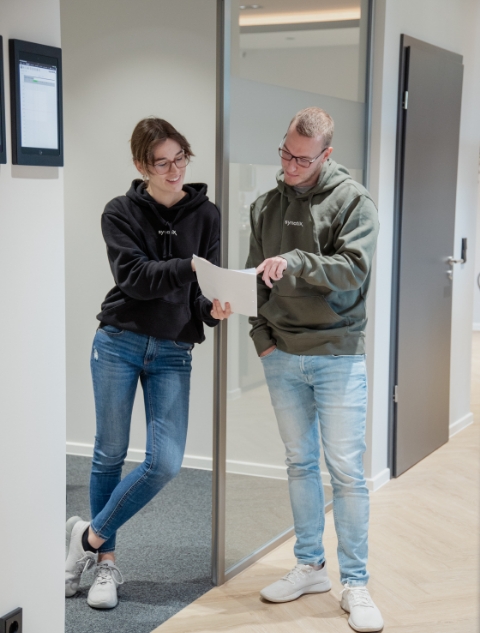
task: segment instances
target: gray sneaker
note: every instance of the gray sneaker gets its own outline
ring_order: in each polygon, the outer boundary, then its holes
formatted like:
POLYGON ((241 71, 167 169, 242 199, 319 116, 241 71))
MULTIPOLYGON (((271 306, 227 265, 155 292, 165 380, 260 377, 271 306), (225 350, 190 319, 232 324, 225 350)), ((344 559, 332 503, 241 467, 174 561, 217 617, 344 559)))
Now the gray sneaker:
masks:
POLYGON ((117 587, 124 582, 120 571, 111 560, 105 560, 97 564, 95 571, 95 578, 88 594, 87 603, 92 607, 98 609, 110 609, 116 607, 118 603, 117 587))
POLYGON ((82 573, 94 565, 96 561, 96 555, 92 552, 84 550, 82 544, 82 537, 85 530, 89 527, 89 523, 83 520, 79 517, 72 517, 67 521, 66 528, 66 544, 67 550, 65 568, 65 593, 66 597, 71 597, 77 592, 80 582, 82 573))
POLYGON ((383 630, 384 623, 380 612, 371 598, 368 590, 366 586, 357 586, 351 587, 346 584, 341 595, 341 608, 350 613, 348 621, 349 625, 356 631, 363 633, 371 633, 383 630))
POLYGON ((315 570, 311 565, 297 564, 293 570, 292 570, 281 579, 261 590, 260 595, 265 599, 271 602, 279 603, 294 600, 304 594, 325 592, 331 590, 331 581, 328 579, 326 562, 320 570, 315 570))

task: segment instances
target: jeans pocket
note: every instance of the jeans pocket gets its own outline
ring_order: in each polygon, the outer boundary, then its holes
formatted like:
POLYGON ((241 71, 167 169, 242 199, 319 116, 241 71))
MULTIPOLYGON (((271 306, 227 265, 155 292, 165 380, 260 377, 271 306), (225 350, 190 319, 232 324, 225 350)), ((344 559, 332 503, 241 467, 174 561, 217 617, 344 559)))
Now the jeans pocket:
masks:
POLYGON ((102 331, 103 331, 109 335, 118 335, 123 334, 124 330, 112 325, 108 324, 101 324, 98 329, 102 331))
POLYGON ((262 361, 274 355, 278 348, 276 346, 275 349, 270 352, 266 355, 262 356, 260 356, 260 360, 262 361))
POLYGON ((172 341, 173 345, 178 348, 185 351, 190 351, 192 350, 194 346, 193 344, 180 341, 172 341))

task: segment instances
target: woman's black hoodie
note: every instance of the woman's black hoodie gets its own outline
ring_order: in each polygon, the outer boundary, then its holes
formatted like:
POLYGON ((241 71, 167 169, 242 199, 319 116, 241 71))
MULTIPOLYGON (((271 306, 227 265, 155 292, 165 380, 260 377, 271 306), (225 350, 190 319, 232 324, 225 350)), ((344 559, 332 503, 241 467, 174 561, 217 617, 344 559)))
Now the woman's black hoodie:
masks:
POLYGON ((107 295, 97 316, 102 323, 113 325, 119 328, 159 338, 194 343, 204 341, 203 323, 213 327, 219 322, 210 315, 212 304, 201 293, 194 273, 191 268, 192 255, 196 254, 217 265, 219 260, 220 216, 218 209, 206 197, 206 184, 187 184, 183 188, 187 195, 170 209, 158 203, 146 192, 144 182, 135 179, 127 194, 113 199, 106 206, 102 215, 101 224, 111 269, 116 285, 107 295))

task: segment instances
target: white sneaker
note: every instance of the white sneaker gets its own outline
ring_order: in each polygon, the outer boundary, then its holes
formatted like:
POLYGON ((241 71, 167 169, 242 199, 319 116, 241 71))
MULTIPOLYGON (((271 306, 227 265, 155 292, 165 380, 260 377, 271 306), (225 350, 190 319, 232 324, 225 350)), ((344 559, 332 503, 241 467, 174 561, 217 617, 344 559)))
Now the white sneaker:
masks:
POLYGON ((279 603, 294 600, 304 594, 325 592, 331 590, 331 583, 327 574, 326 562, 320 570, 315 570, 311 565, 297 564, 294 569, 289 572, 281 579, 268 586, 261 590, 260 595, 265 599, 271 602, 279 603))
POLYGON ((77 592, 80 582, 82 573, 94 565, 96 561, 96 555, 92 552, 83 550, 82 539, 83 533, 89 526, 88 522, 82 521, 80 517, 72 517, 67 521, 66 528, 66 543, 67 551, 65 567, 65 593, 66 597, 71 597, 77 592))
POLYGON ((368 590, 366 586, 349 587, 347 583, 344 588, 341 594, 341 608, 350 613, 348 621, 349 625, 356 631, 364 633, 369 632, 377 632, 383 629, 384 623, 380 612, 371 598, 368 590))
POLYGON ((117 587, 124 582, 120 571, 111 560, 104 560, 97 564, 95 570, 95 578, 88 594, 87 603, 92 607, 98 609, 111 609, 118 605, 117 587))

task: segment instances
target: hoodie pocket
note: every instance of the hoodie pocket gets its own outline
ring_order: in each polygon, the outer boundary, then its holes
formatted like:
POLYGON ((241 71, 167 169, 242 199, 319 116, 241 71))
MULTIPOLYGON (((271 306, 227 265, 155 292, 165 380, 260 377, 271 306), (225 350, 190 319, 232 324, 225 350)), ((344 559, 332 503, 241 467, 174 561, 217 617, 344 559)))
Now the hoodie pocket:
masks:
POLYGON ((325 329, 340 327, 345 324, 345 320, 336 313, 332 309, 324 297, 320 295, 310 296, 281 296, 274 293, 266 304, 264 304, 260 310, 260 314, 265 317, 274 328, 287 331, 299 331, 325 329))

